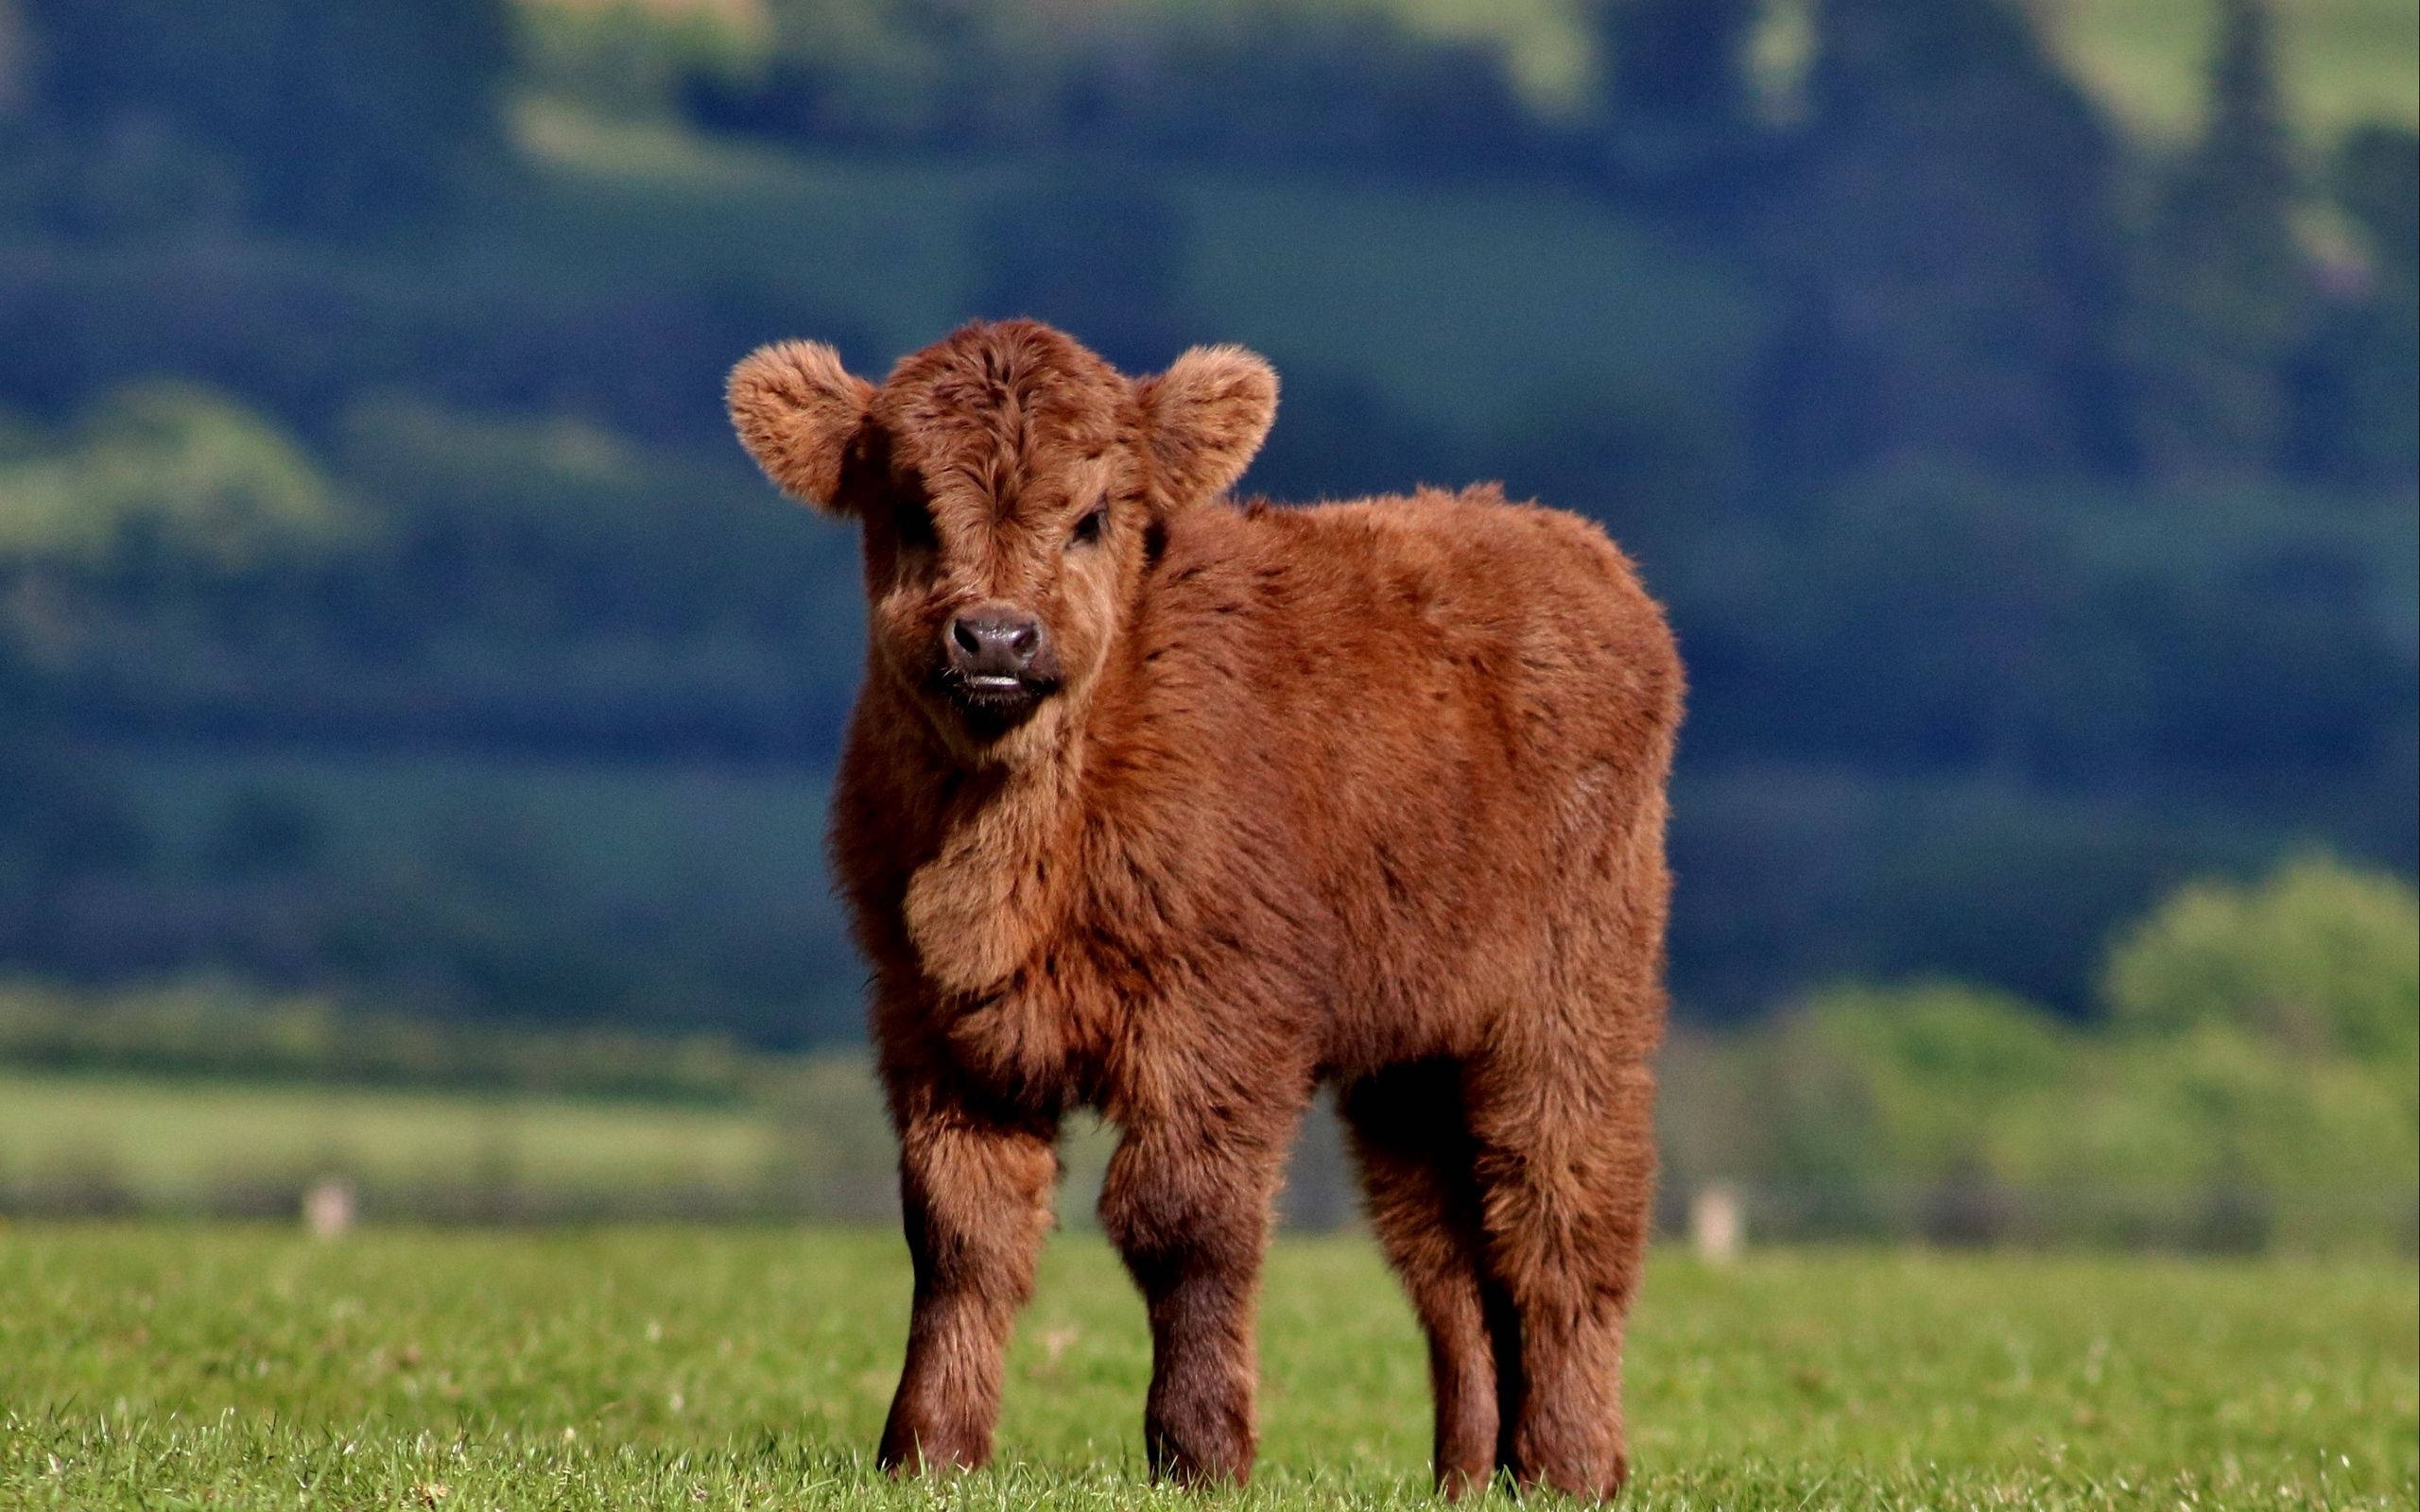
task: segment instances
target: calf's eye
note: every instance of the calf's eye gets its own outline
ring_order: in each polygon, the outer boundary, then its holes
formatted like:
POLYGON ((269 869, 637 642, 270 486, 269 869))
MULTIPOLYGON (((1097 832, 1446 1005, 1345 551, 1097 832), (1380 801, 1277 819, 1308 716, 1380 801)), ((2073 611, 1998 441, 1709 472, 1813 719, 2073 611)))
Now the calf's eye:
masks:
POLYGON ((1107 520, 1107 507, 1102 505, 1096 507, 1077 521, 1068 539, 1070 546, 1098 543, 1105 530, 1107 520))
POLYGON ((904 550, 919 552, 936 549, 938 545, 937 532, 927 508, 921 499, 905 499, 898 502, 893 512, 894 535, 904 550))

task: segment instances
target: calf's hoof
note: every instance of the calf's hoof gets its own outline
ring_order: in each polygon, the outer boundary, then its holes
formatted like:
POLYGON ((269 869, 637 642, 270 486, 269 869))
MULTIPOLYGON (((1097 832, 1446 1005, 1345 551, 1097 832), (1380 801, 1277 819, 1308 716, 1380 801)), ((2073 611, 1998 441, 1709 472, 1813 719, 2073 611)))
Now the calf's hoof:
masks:
POLYGON ((1512 1476, 1515 1488, 1523 1493, 1541 1488, 1582 1503, 1610 1503, 1620 1496, 1630 1476, 1626 1455, 1618 1452, 1591 1464, 1562 1463, 1524 1464, 1514 1469, 1512 1476))
POLYGON ((1224 1432, 1181 1435, 1155 1428, 1146 1435, 1147 1456, 1152 1479, 1185 1488, 1243 1486, 1249 1481, 1253 1456, 1253 1446, 1250 1436, 1224 1432))
POLYGON ((990 1455, 990 1445, 978 1435, 928 1426, 918 1428, 896 1424, 886 1430, 877 1455, 877 1466, 893 1478, 928 1474, 945 1474, 983 1468, 990 1455))

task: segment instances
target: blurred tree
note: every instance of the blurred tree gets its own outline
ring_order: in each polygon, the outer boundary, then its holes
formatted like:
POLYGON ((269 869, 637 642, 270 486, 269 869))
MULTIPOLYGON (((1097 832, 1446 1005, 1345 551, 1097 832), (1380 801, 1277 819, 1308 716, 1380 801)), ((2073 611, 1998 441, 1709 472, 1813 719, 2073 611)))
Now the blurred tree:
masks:
POLYGON ((836 145, 933 142, 951 113, 977 112, 1000 91, 1032 91, 1049 70, 1046 57, 1005 60, 993 32, 1011 20, 1011 8, 977 6, 966 0, 766 0, 771 26, 770 55, 753 79, 710 72, 695 77, 686 93, 690 112, 705 126, 836 145))
POLYGON ((25 74, 28 65, 26 29, 15 0, 0 0, 0 121, 20 114, 26 102, 25 74))
POLYGON ((1950 457, 2013 475, 2125 465, 2117 364, 2105 342, 2122 295, 2122 254, 2111 193, 2117 144, 2084 94, 2053 62, 2014 0, 1822 0, 1815 9, 1814 55, 1806 85, 1810 123, 1761 220, 1760 247, 1782 286, 1786 311, 1755 405, 1771 465, 1787 483, 1884 458, 1950 457))
POLYGON ((2152 465, 2172 476, 2262 472, 2281 460, 2289 421, 2284 364, 2310 329, 2314 293, 2309 265, 2296 236, 2295 222, 2303 189, 2276 82, 2273 29, 2265 0, 2223 0, 2221 43, 2212 67, 2207 119, 2200 139, 2169 173, 2140 249, 2136 337, 2142 387, 2140 411, 2143 443, 2152 465))
POLYGON ((2370 124, 2352 132, 2340 147, 2330 178, 2334 198, 2367 234, 2372 269, 2386 293, 2406 304, 2420 300, 2420 133, 2408 127, 2370 124))
POLYGON ((297 873, 321 859, 326 850, 325 817, 308 802, 292 792, 271 787, 247 787, 233 795, 220 809, 202 843, 202 863, 214 876, 233 884, 297 873))
POLYGON ((1761 1194, 1760 1217, 1779 1232, 1925 1233, 1938 1240, 2079 1238, 2238 1250, 2273 1245, 2409 1246, 2420 1161, 2420 1100, 2408 1054, 2359 1061, 2331 1053, 2298 1053, 2273 1029, 2206 1018, 2142 1024, 2137 1034, 2109 1038, 2062 1027, 2025 1001, 1947 981, 1893 986, 1841 985, 1810 993, 1770 1022, 1718 1036, 1679 1033, 1666 1053, 1663 1126, 1667 1168, 1683 1180, 1743 1180, 1761 1194))
POLYGON ((1603 55, 1600 65, 1611 111, 1644 120, 1662 120, 1690 130, 1710 132, 1737 129, 1748 115, 1747 56, 1763 7, 1759 0, 1599 0, 1592 18, 1603 55))
POLYGON ((1518 472, 1512 460, 1491 449, 1482 459, 1471 438, 1397 409, 1355 376, 1301 363, 1288 363, 1282 373, 1281 422, 1275 425, 1240 486, 1245 490, 1285 500, 1344 498, 1400 490, 1412 480, 1456 483, 1485 475, 1491 466, 1518 472))
POLYGON ((1991 1211, 1996 1177, 1996 1125, 2032 1102, 2055 1095, 2073 1078, 2076 1042, 2024 1001, 1946 981, 1890 988, 1834 987, 1792 1005, 1772 1023, 1731 1039, 1729 1077, 1745 1089, 1751 1125, 1728 1134, 1677 1118, 1667 1123, 1700 1147, 1675 1150, 1682 1168, 1780 1182, 1793 1189, 1805 1211, 1799 1224, 1816 1232, 1876 1232, 1919 1225, 1939 1239, 1990 1238, 2003 1220, 1991 1211))
POLYGON ((43 954, 65 894, 82 882, 130 871, 150 856, 154 840, 112 772, 62 736, 47 682, 0 621, 0 961, 21 961, 43 954))
POLYGON ((1675 210, 1725 211, 1731 176, 1761 134, 1752 110, 1749 54, 1766 7, 1761 0, 1598 0, 1590 17, 1599 54, 1604 97, 1601 112, 1616 178, 1675 210))
POLYGON ((969 301, 970 313, 991 318, 1033 317, 1075 333, 1108 360, 1129 373, 1155 372, 1186 346, 1183 295, 1188 230, 1177 209, 1142 176, 1097 166, 1053 172, 1022 183, 981 209, 969 228, 969 250, 982 276, 969 301))
POLYGON ((508 416, 577 417, 644 441, 690 443, 727 452, 730 432, 719 395, 734 354, 760 342, 804 330, 860 352, 872 344, 861 319, 804 294, 804 278, 750 283, 715 273, 663 274, 588 266, 562 252, 478 252, 467 261, 406 266, 288 243, 252 240, 86 255, 29 254, 0 264, 0 397, 49 414, 65 414, 100 403, 109 392, 171 373, 233 395, 312 438, 324 438, 357 402, 408 393, 455 406, 508 416))
POLYGON ((1496 177, 1544 156, 1547 142, 1513 88, 1499 50, 1476 42, 1442 42, 1414 35, 1392 17, 1374 10, 1270 6, 1250 11, 1248 26, 1209 14, 1184 18, 1122 53, 1114 44, 1095 51, 1086 63, 1082 139, 1100 146, 1137 146, 1165 157, 1271 164, 1376 167, 1415 177, 1475 173, 1496 177))
POLYGON ((2408 1071, 2420 1049, 2420 894, 2399 877, 2343 866, 2325 857, 2307 857, 2286 864, 2256 885, 2203 883, 2173 895, 2121 940, 2109 958, 2103 991, 2115 1022, 2136 1033, 2174 1036, 2204 1023, 2223 1025, 2305 1055, 2343 1055, 2408 1071))
POLYGON ((2323 309, 2310 339, 2288 367, 2292 418, 2286 463, 2300 474, 2329 482, 2359 486, 2407 485, 2420 468, 2420 135, 2406 127, 2373 125, 2356 129, 2341 145, 2326 179, 2331 198, 2356 236, 2319 279, 2323 309))
POLYGON ((1704 404, 1702 396, 1641 379, 1634 387, 1544 385, 1510 427, 1467 449, 1471 459, 1463 470, 1408 469, 1378 487, 1398 489, 1406 476, 1449 481, 1467 475, 1500 477, 1512 497, 1534 497, 1601 520, 1668 600, 1694 593, 1684 575, 1730 553, 1708 545, 1723 529, 1725 512, 1736 493, 1736 459, 1740 449, 1727 409, 1704 404))
POLYGON ((772 0, 773 56, 753 80, 700 76, 687 94, 693 116, 706 126, 837 145, 917 144, 990 154, 1007 147, 1073 147, 1158 161, 1384 166, 1403 173, 1491 172, 1540 155, 1546 137, 1524 107, 1496 47, 1421 37, 1382 10, 1362 7, 1083 8, 983 6, 965 0, 772 0))
POLYGON ((0 492, 10 504, 0 515, 0 557, 103 563, 141 541, 220 567, 238 567, 279 555, 317 551, 344 531, 343 515, 327 482, 299 444, 242 407, 191 385, 152 384, 121 390, 86 420, 70 447, 0 463, 0 492))
POLYGON ((593 4, 583 0, 517 0, 519 45, 518 80, 533 93, 576 104, 585 113, 614 120, 662 120, 677 114, 691 89, 724 95, 760 68, 769 43, 770 18, 747 6, 655 6, 627 3, 593 4))
POLYGON ((164 8, 128 0, 20 0, 33 44, 32 92, 43 109, 101 165, 125 156, 127 140, 149 140, 164 131, 227 164, 240 182, 246 213, 266 226, 339 236, 379 232, 424 220, 445 210, 460 179, 500 147, 499 87, 513 57, 509 0, 225 0, 164 8))
MULTIPOLYGON (((1701 539, 1679 560, 1673 597, 1685 637, 1720 657, 1723 679, 1702 689, 1691 717, 1700 750, 1786 749, 1801 760, 1833 756, 1868 768, 1988 772, 2117 790, 2221 776, 2246 807, 2290 806, 2292 784, 2331 783, 2393 762, 2420 694, 2412 636, 2415 528, 2409 505, 2388 497, 2367 507, 2286 488, 2209 490, 2172 500, 2100 487, 2018 487, 1980 473, 1918 467, 1869 474, 1814 498, 1806 518, 1759 537, 1701 539)), ((2384 838, 2379 816, 2357 825, 2384 838)))

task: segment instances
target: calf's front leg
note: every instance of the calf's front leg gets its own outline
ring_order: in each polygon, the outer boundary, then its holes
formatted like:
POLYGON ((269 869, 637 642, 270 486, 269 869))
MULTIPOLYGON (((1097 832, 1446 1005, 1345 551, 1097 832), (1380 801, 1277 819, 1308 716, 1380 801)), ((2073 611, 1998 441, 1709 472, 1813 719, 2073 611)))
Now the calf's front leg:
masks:
POLYGON ((1003 1125, 952 1108, 916 1113, 900 1129, 903 1216, 914 1271, 913 1307, 906 1363, 881 1440, 878 1463, 892 1474, 928 1469, 981 1467, 989 1458, 999 1404, 1004 1349, 1016 1314, 1031 1294, 1036 1254, 1051 1222, 1051 1199, 1059 1173, 1053 1129, 1003 1125))
POLYGON ((1111 1160, 1100 1199, 1101 1221, 1146 1299, 1153 1344, 1153 1373, 1146 1406, 1145 1435, 1152 1476, 1187 1486, 1248 1480, 1255 1452, 1255 1312, 1260 1270, 1287 1146, 1284 1129, 1247 1135, 1152 1128, 1130 1132, 1111 1160))

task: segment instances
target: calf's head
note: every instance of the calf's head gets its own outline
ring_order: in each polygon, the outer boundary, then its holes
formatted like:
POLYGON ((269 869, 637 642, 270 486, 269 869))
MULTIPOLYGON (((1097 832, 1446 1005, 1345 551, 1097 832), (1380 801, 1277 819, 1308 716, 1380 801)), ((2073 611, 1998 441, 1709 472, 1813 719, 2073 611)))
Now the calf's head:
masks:
POLYGON ((727 397, 742 443, 777 486, 820 509, 856 520, 861 529, 873 675, 905 694, 952 754, 965 763, 1017 762, 1046 753, 1085 706, 1135 603, 1168 520, 1224 492, 1243 472, 1273 421, 1277 379, 1265 360, 1235 347, 1193 348, 1162 374, 1131 381, 1063 334, 1028 320, 974 324, 901 361, 880 387, 851 375, 828 345, 784 341, 751 353, 733 372, 727 397))

